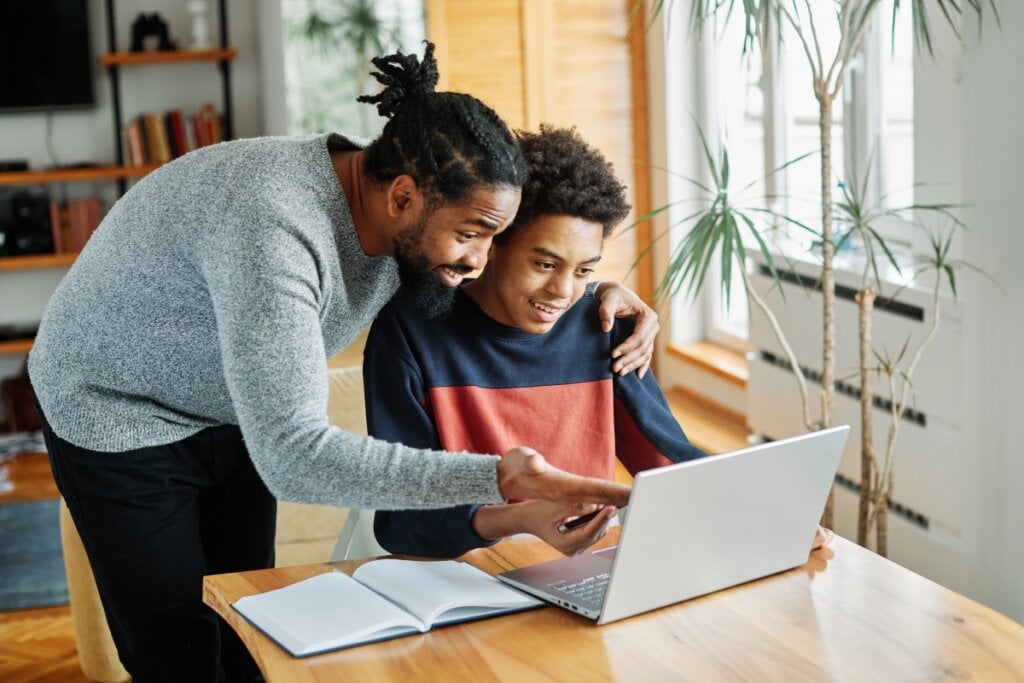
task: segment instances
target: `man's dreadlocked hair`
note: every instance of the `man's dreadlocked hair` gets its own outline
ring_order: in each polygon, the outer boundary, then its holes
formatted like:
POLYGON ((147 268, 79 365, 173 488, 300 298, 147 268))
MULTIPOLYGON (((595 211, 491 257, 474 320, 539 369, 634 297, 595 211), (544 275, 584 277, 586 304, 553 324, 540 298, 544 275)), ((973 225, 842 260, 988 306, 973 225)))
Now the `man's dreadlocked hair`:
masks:
POLYGON ((474 189, 483 186, 503 186, 520 187, 526 179, 526 165, 518 145, 506 125, 493 110, 476 98, 462 93, 436 92, 438 69, 434 54, 434 44, 427 42, 422 61, 415 55, 394 54, 371 59, 378 71, 372 74, 385 88, 380 94, 359 97, 358 101, 376 104, 379 114, 389 119, 381 134, 366 150, 364 170, 370 177, 380 182, 388 182, 402 173, 412 176, 430 200, 442 199, 452 202, 464 201, 474 189))
POLYGON ((616 177, 611 163, 597 150, 583 140, 575 128, 555 128, 548 124, 542 124, 538 133, 517 131, 517 136, 528 166, 528 178, 523 188, 521 202, 515 218, 507 229, 495 237, 495 241, 502 243, 518 230, 541 215, 564 215, 576 217, 602 225, 604 238, 608 237, 616 225, 627 216, 631 208, 626 199, 626 188, 616 177))

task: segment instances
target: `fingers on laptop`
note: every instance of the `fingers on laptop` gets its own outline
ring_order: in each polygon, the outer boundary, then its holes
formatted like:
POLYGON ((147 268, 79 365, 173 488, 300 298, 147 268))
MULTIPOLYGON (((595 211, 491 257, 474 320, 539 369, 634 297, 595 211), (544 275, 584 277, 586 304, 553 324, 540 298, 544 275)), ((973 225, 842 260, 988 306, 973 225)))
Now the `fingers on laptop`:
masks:
POLYGON ((831 542, 835 535, 833 531, 819 525, 816 530, 812 548, 814 550, 823 547, 831 542))

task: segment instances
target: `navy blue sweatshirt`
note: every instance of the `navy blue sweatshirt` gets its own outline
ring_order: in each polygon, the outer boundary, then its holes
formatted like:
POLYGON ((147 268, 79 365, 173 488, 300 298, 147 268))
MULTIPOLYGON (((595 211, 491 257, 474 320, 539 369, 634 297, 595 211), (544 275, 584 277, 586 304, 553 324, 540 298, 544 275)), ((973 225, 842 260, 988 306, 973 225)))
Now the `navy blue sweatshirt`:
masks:
MULTIPOLYGON (((620 378, 611 371, 611 350, 630 334, 632 321, 618 321, 610 334, 600 330, 599 301, 588 294, 564 314, 547 334, 539 335, 497 323, 460 289, 452 312, 441 318, 428 319, 406 303, 395 299, 380 312, 370 331, 364 358, 364 381, 369 434, 378 438, 414 447, 501 454, 516 446, 528 446, 542 453, 554 466, 582 475, 612 479, 617 456, 630 473, 706 455, 690 443, 671 412, 652 372, 641 381, 634 372, 620 378)), ((478 505, 466 505, 437 510, 377 511, 374 530, 379 544, 392 553, 452 557, 491 543, 475 534, 470 521, 478 505)))

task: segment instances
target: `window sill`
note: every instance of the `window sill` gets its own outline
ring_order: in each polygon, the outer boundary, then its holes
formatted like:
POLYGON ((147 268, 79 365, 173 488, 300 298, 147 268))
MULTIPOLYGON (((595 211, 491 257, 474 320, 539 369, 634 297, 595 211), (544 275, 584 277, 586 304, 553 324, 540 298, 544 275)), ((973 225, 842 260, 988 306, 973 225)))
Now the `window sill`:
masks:
POLYGON ((709 341, 703 341, 682 347, 669 344, 665 349, 673 356, 698 367, 740 388, 745 389, 749 376, 749 365, 747 359, 742 355, 732 350, 709 341))

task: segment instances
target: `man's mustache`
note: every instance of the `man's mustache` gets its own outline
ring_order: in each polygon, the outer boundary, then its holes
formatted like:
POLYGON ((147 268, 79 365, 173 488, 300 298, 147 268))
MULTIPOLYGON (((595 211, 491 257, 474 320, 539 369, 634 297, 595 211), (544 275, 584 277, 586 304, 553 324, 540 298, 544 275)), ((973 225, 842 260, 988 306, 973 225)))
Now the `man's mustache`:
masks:
POLYGON ((472 273, 474 269, 470 267, 464 265, 458 264, 445 264, 440 267, 453 271, 461 275, 466 275, 472 273))

